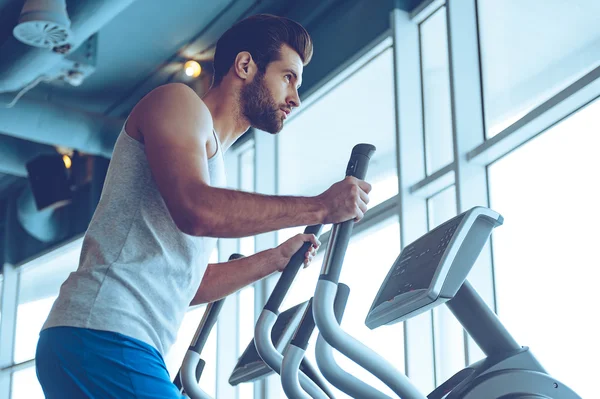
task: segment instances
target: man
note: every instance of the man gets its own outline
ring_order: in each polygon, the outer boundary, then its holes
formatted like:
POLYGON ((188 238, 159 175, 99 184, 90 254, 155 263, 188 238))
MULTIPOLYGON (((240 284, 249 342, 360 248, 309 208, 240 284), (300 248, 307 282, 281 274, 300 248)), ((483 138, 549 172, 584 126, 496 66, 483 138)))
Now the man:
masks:
POLYGON ((298 93, 304 67, 312 56, 312 42, 304 27, 288 19, 267 15, 257 15, 237 23, 220 38, 216 47, 213 86, 202 99, 184 84, 169 84, 156 88, 139 102, 131 112, 116 143, 100 201, 84 238, 79 267, 65 282, 41 332, 36 355, 37 375, 47 398, 112 397, 123 398, 180 397, 171 381, 162 357, 170 349, 188 306, 214 301, 284 268, 292 255, 307 241, 313 244, 305 255, 305 265, 309 264, 320 244, 315 236, 299 234, 273 249, 231 262, 208 265, 208 258, 218 237, 243 237, 290 227, 361 219, 367 210, 369 183, 347 177, 316 197, 269 196, 225 189, 223 154, 250 126, 274 134, 278 133, 290 112, 301 105, 298 93))

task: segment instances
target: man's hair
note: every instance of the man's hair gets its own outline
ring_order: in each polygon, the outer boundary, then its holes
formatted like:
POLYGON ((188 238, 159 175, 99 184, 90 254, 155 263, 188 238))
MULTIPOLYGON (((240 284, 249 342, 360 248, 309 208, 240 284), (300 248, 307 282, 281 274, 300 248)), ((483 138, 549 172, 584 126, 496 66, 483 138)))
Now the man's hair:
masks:
POLYGON ((224 33, 217 42, 214 59, 214 70, 213 85, 218 86, 230 69, 239 53, 245 51, 250 53, 260 72, 264 73, 269 63, 280 59, 280 48, 285 43, 298 53, 304 65, 308 64, 312 58, 313 50, 312 40, 304 27, 298 23, 288 18, 267 14, 258 14, 239 21, 224 33))

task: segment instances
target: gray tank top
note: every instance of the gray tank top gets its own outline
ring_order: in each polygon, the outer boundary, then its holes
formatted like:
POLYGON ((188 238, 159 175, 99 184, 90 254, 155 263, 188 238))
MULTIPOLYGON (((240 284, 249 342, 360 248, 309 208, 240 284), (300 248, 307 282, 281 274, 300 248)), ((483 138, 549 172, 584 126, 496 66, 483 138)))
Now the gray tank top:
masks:
MULTIPOLYGON (((190 236, 181 232, 174 223, 152 176, 146 157, 143 144, 129 136, 123 127, 115 145, 100 200, 84 237, 78 269, 70 275, 60 288, 60 292, 43 327, 69 326, 116 332, 138 339, 151 345, 164 355, 173 344, 184 315, 200 284, 206 269, 209 257, 216 244, 216 238, 190 236)), ((211 186, 224 187, 226 183, 224 163, 221 144, 215 133, 218 150, 208 161, 211 186)))

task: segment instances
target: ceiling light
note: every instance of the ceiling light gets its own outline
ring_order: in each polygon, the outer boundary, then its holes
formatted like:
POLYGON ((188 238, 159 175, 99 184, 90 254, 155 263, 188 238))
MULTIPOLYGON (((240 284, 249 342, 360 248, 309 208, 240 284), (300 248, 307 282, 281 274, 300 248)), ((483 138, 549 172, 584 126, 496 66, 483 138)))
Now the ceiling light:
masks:
POLYGON ((70 169, 72 165, 72 161, 70 157, 66 154, 62 156, 63 162, 64 163, 66 168, 69 169, 70 169))
POLYGON ((201 68, 200 64, 196 61, 192 60, 188 61, 184 64, 184 66, 185 74, 190 77, 194 78, 198 77, 201 73, 201 68))

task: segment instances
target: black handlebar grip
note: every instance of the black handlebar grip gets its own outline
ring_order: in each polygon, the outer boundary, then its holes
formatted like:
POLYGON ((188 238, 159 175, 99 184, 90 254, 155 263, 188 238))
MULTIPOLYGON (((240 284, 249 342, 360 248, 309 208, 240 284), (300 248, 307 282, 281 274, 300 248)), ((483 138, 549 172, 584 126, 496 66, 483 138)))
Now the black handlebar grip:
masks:
MULTIPOLYGON (((305 254, 313 243, 309 242, 305 242, 299 250, 293 255, 283 271, 264 307, 265 310, 269 310, 278 315, 279 308, 291 286, 300 268, 304 262, 305 254)), ((323 226, 322 224, 305 227, 304 234, 312 234, 318 237, 323 226)))
MULTIPOLYGON (((336 225, 327 249, 326 262, 324 273, 320 275, 319 279, 327 280, 337 284, 342 268, 345 254, 352 232, 354 221, 351 219, 336 225)), ((368 144, 356 144, 353 149, 351 156, 346 169, 346 176, 353 176, 363 181, 366 176, 370 160, 376 150, 375 146, 368 144)))
POLYGON ((370 159, 376 150, 376 147, 370 144, 358 144, 353 147, 351 156, 347 166, 346 172, 346 176, 353 176, 363 181, 366 175, 370 159))
POLYGON ((336 295, 334 302, 334 313, 338 324, 340 324, 344 313, 347 302, 349 296, 350 290, 349 286, 342 283, 338 283, 336 295))
POLYGON ((308 345, 309 340, 314 330, 315 326, 315 322, 313 316, 313 298, 311 298, 305 311, 303 317, 299 326, 295 333, 291 343, 292 344, 299 348, 306 350, 308 345))
POLYGON ((239 259, 244 257, 244 255, 238 253, 234 253, 232 254, 231 254, 228 260, 230 261, 232 260, 239 259))

